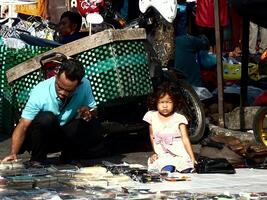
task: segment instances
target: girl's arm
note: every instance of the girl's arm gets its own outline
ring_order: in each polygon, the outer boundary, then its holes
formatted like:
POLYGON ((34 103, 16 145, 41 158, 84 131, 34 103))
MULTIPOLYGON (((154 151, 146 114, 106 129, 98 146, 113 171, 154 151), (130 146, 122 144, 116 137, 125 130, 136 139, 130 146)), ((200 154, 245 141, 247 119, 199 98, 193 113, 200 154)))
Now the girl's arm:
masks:
POLYGON ((181 138, 185 147, 185 148, 191 159, 194 165, 195 164, 197 163, 193 152, 190 140, 188 136, 188 132, 187 127, 185 124, 180 124, 179 129, 180 127, 181 134, 181 138))
POLYGON ((158 156, 155 152, 153 140, 153 136, 152 125, 149 125, 149 130, 150 140, 154 154, 153 153, 150 157, 150 162, 153 163, 156 159, 157 161, 158 156))

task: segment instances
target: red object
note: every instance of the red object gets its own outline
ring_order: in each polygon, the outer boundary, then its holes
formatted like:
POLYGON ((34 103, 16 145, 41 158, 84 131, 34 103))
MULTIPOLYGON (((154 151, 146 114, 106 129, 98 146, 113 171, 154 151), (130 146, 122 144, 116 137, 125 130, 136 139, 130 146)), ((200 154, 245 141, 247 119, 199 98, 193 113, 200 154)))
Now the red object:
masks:
POLYGON ((77 7, 79 11, 82 16, 86 16, 86 14, 90 13, 99 12, 102 6, 103 7, 105 5, 105 1, 103 0, 77 0, 77 7))
POLYGON ((263 93, 256 97, 254 104, 256 106, 266 106, 267 104, 267 91, 264 91, 263 93))
POLYGON ((203 86, 207 88, 208 90, 213 91, 216 87, 217 89, 217 70, 216 68, 214 69, 201 69, 201 74, 203 86))
POLYGON ((45 64, 42 69, 44 70, 44 73, 45 79, 48 79, 56 75, 59 69, 60 65, 57 63, 49 62, 45 64))
MULTIPOLYGON (((196 17, 196 25, 203 27, 207 27, 212 28, 215 26, 214 7, 214 0, 197 0, 196 17)), ((220 26, 226 26, 228 22, 228 9, 227 0, 220 0, 219 3, 220 21, 220 26)))

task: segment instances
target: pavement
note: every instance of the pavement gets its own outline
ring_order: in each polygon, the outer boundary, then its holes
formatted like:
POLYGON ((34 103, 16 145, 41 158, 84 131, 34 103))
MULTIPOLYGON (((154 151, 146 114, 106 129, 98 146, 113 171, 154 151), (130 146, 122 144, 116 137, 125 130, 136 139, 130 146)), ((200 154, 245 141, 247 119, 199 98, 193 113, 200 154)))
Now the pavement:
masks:
MULTIPOLYGON (((162 191, 184 191, 194 193, 207 193, 230 194, 244 194, 249 197, 244 199, 251 199, 251 194, 257 194, 258 199, 267 199, 267 169, 259 169, 241 168, 236 170, 236 174, 187 174, 189 181, 164 182, 156 183, 135 183, 135 189, 138 189, 148 191, 152 193, 156 193, 162 191), (259 197, 259 193, 263 194, 264 197, 259 197)), ((121 163, 139 164, 146 166, 147 159, 151 153, 148 137, 136 134, 128 134, 126 135, 117 135, 112 138, 112 143, 111 153, 109 156, 96 159, 88 160, 88 163, 92 164, 92 165, 101 163, 103 160, 118 164, 121 163)), ((2 158, 8 154, 11 140, 10 136, 0 135, 0 158, 2 158)), ((20 156, 20 159, 27 160, 30 154, 26 153, 20 156)), ((194 152, 198 152, 201 146, 197 144, 198 145, 193 145, 194 152)))
MULTIPOLYGON (((111 162, 117 163, 121 163, 125 162, 130 163, 137 163, 142 165, 146 165, 147 159, 151 153, 151 149, 149 143, 148 137, 143 135, 139 135, 135 133, 131 134, 125 134, 121 134, 115 135, 109 140, 109 156, 97 159, 87 160, 89 164, 93 163, 97 164, 103 160, 107 160, 111 162)), ((0 134, 0 160, 4 158, 5 156, 9 154, 11 141, 11 136, 0 134)), ((18 156, 18 158, 26 161, 30 156, 28 152, 26 152, 23 154, 18 156)), ((50 157, 58 154, 51 154, 50 157)))

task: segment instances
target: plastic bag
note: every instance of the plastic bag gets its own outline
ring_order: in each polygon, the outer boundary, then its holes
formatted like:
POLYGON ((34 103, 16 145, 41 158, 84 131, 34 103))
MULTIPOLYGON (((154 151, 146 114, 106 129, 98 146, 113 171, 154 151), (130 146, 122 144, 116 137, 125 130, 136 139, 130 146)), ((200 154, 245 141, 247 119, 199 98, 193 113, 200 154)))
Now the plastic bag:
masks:
POLYGON ((195 168, 196 168, 196 172, 201 174, 202 173, 217 173, 230 174, 234 174, 235 172, 235 170, 231 163, 226 159, 224 158, 213 158, 205 157, 201 157, 198 159, 198 163, 195 168))

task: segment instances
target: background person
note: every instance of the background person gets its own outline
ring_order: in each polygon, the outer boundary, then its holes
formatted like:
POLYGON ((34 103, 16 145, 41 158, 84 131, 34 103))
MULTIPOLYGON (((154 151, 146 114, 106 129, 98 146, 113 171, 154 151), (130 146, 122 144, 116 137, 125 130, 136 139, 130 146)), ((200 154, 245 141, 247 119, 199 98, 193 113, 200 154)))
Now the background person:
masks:
POLYGON ((187 34, 180 34, 182 35, 177 35, 175 39, 175 68, 183 73, 185 76, 186 81, 191 85, 198 87, 202 87, 202 79, 201 75, 200 64, 198 58, 198 53, 202 50, 208 50, 209 42, 207 38, 203 35, 198 36, 198 37, 187 34))
POLYGON ((26 150, 31 152, 31 157, 30 161, 34 164, 40 164, 46 161, 48 152, 55 152, 62 151, 61 158, 66 162, 74 159, 78 159, 87 155, 89 148, 97 145, 101 139, 101 128, 100 124, 96 118, 96 103, 92 91, 89 80, 84 77, 85 71, 83 67, 78 61, 65 59, 62 63, 57 75, 39 83, 31 92, 27 103, 22 113, 21 118, 13 133, 12 138, 11 151, 9 155, 2 160, 5 161, 17 160, 17 154, 22 153, 26 150))
POLYGON ((60 20, 58 27, 58 33, 59 35, 58 42, 62 44, 65 44, 81 38, 85 36, 85 34, 81 32, 80 31, 82 23, 82 17, 78 12, 66 11, 61 15, 60 20))
POLYGON ((194 169, 194 165, 196 162, 188 135, 187 127, 188 121, 183 115, 178 113, 180 109, 180 105, 179 101, 180 97, 175 86, 169 83, 163 83, 158 89, 155 93, 151 102, 150 106, 152 110, 148 111, 143 118, 143 120, 149 123, 149 130, 151 143, 153 147, 154 153, 148 160, 148 170, 156 170, 161 171, 167 166, 173 166, 172 171, 176 170, 180 172, 187 170, 191 171, 194 169))
POLYGON ((267 29, 256 24, 252 22, 250 22, 250 26, 249 41, 249 53, 253 55, 258 54, 256 53, 262 54, 263 52, 267 47, 267 29), (259 40, 259 47, 257 50, 257 44, 259 40))
MULTIPOLYGON (((209 39, 210 43, 210 51, 214 52, 215 48, 216 41, 215 40, 215 27, 214 6, 214 0, 197 0, 196 15, 195 22, 197 26, 197 31, 199 35, 203 34, 209 39)), ((219 3, 219 9, 220 27, 222 33, 223 28, 227 26, 228 24, 228 1, 226 0, 220 0, 219 3)), ((223 45, 223 34, 221 34, 221 42, 223 45)))

